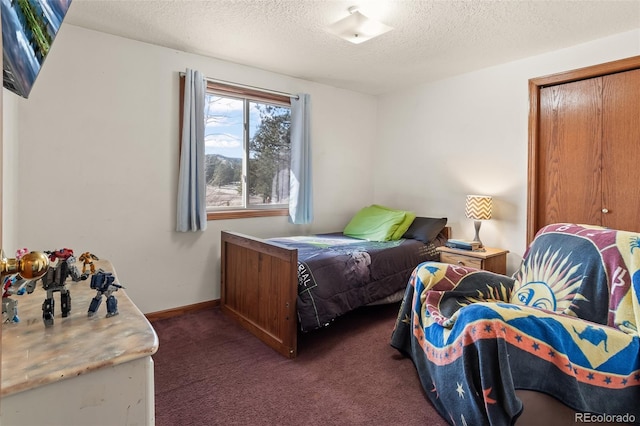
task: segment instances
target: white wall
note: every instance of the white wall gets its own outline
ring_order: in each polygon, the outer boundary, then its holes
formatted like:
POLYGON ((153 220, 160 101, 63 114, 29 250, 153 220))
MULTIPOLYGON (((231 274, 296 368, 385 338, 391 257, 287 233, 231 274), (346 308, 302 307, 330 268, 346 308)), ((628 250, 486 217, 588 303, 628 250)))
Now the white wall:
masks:
POLYGON ((16 161, 18 145, 17 118, 17 96, 3 88, 2 99, 2 118, 3 122, 2 129, 2 145, 3 149, 2 156, 2 235, 1 248, 3 248, 5 256, 12 258, 15 254, 17 247, 17 209, 18 192, 17 184, 18 166, 16 161))
MULTIPOLYGON (((16 244, 36 251, 68 247, 79 253, 87 251, 112 261, 127 292, 143 312, 149 313, 219 298, 219 250, 220 230, 227 229, 263 237, 341 230, 355 211, 373 201, 373 179, 371 142, 375 137, 376 101, 374 97, 275 74, 252 68, 146 44, 64 24, 28 99, 16 98, 19 148, 10 154, 17 167, 18 213, 13 225, 17 230, 16 244), (315 213, 317 220, 310 226, 293 226, 283 217, 210 221, 204 233, 178 233, 174 231, 178 157, 179 73, 188 67, 202 71, 206 76, 290 93, 305 92, 311 94, 315 213)), ((8 254, 14 252, 16 247, 4 247, 8 254)), ((16 96, 5 90, 5 98, 16 96)))
POLYGON ((473 221, 464 217, 465 194, 494 195, 494 219, 483 222, 480 234, 484 245, 509 249, 508 272, 512 272, 521 261, 526 245, 528 116, 528 79, 634 56, 640 54, 640 29, 558 51, 470 73, 380 97, 374 180, 374 195, 377 202, 414 210, 423 215, 448 217, 455 237, 472 239, 474 235, 473 221))
POLYGON ((27 101, 4 90, 5 145, 4 164, 12 164, 4 173, 5 225, 16 237, 5 234, 3 249, 11 255, 18 246, 42 251, 68 246, 77 252, 90 251, 113 262, 128 293, 143 312, 149 313, 219 298, 219 239, 222 228, 264 237, 340 230, 355 211, 373 201, 416 211, 420 215, 447 216, 457 238, 473 238, 473 224, 462 214, 465 194, 482 193, 495 195, 494 219, 483 223, 481 235, 485 244, 510 249, 509 266, 512 271, 519 262, 525 246, 527 157, 528 79, 640 54, 640 30, 626 33, 566 49, 416 87, 377 98, 235 64, 145 44, 64 24, 27 101), (210 221, 206 233, 178 233, 174 231, 178 152, 178 73, 188 67, 201 70, 206 76, 293 93, 304 92, 312 94, 315 222, 309 226, 292 226, 284 217, 210 221), (15 199, 7 214, 6 196, 15 199))

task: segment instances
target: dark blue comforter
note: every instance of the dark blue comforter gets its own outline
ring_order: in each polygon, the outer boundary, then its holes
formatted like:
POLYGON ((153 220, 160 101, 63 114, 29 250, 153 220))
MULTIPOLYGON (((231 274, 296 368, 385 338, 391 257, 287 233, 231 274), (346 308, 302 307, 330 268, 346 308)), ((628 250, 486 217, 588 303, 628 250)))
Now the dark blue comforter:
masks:
POLYGON ((298 249, 298 289, 297 310, 301 330, 308 331, 327 325, 337 317, 361 306, 376 302, 403 291, 414 267, 425 261, 439 258, 434 248, 444 242, 439 238, 435 243, 427 244, 410 239, 386 242, 373 242, 347 237, 340 233, 327 234, 270 239, 269 241, 298 249))

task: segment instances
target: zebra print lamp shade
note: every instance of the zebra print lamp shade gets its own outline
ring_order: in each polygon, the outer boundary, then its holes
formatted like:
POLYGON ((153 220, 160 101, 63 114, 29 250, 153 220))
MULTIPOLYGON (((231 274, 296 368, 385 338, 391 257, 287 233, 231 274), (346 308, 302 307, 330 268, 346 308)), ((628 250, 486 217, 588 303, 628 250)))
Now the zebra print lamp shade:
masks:
POLYGON ((467 195, 466 198, 465 211, 465 215, 467 218, 474 219, 475 231, 475 236, 474 241, 479 242, 480 247, 484 247, 479 237, 479 232, 481 223, 480 220, 486 220, 491 219, 492 213, 492 196, 476 195, 467 195))
POLYGON ((492 209, 492 196, 476 195, 466 195, 465 216, 468 218, 478 220, 486 220, 491 219, 492 209))

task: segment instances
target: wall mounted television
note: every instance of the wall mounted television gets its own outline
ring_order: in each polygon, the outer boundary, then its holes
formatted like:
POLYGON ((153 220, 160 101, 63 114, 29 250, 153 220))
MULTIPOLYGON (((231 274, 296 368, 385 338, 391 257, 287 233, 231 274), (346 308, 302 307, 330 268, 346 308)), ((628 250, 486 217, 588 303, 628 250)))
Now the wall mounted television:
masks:
POLYGON ((3 86, 9 90, 27 99, 37 77, 71 3, 71 0, 1 0, 1 6, 3 57, 3 86))

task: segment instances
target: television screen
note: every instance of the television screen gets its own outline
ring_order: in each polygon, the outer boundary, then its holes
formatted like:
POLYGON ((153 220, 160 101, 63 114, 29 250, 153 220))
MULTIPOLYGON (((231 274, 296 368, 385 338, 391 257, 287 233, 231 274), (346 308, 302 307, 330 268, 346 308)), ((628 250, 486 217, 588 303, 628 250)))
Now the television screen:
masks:
POLYGON ((5 88, 27 99, 45 59, 50 50, 53 41, 60 27, 72 0, 1 0, 1 6, 3 53, 3 84, 5 88))

